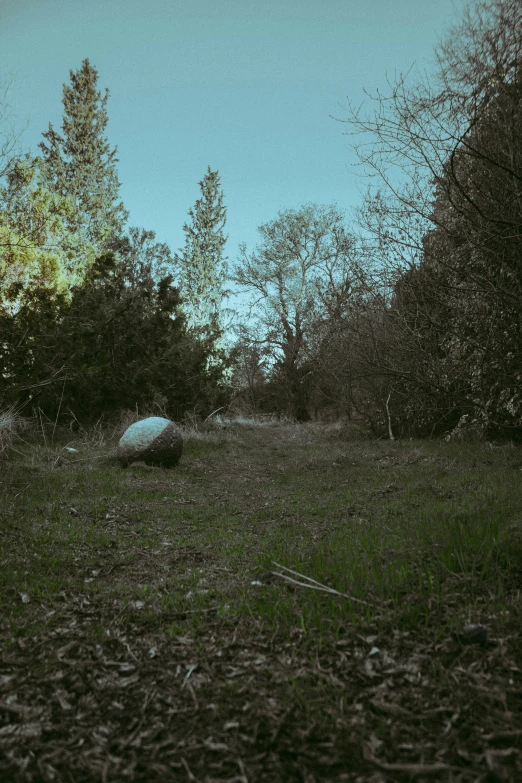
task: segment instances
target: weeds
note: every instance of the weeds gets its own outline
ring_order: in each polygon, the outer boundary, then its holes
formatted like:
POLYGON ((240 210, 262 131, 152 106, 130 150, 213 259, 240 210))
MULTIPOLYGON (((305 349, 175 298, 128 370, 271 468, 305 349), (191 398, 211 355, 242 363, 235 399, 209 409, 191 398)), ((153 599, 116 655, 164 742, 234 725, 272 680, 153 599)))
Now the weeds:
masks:
POLYGON ((12 406, 0 412, 0 458, 7 455, 9 448, 27 425, 26 420, 21 417, 15 406, 12 406))

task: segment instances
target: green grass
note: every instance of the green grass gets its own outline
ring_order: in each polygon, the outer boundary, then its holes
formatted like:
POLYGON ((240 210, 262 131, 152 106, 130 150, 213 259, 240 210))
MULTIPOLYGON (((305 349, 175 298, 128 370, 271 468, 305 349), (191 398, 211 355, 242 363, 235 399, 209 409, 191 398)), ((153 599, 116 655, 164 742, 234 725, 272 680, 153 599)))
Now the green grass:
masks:
POLYGON ((359 427, 244 424, 187 433, 183 458, 175 470, 120 468, 107 457, 116 442, 97 431, 96 442, 67 440, 79 453, 64 452, 62 441, 46 447, 27 438, 3 465, 0 481, 2 640, 5 677, 20 676, 15 662, 21 658, 42 676, 26 676, 16 694, 7 678, 5 697, 41 705, 48 720, 41 736, 8 742, 5 770, 16 780, 30 780, 36 768, 42 780, 94 779, 107 764, 106 780, 118 779, 135 758, 128 713, 148 715, 148 722, 159 727, 142 758, 150 758, 148 770, 128 772, 128 779, 177 780, 189 774, 232 780, 242 757, 248 780, 353 780, 388 779, 437 774, 439 780, 474 780, 493 771, 499 780, 515 779, 520 761, 518 723, 522 715, 520 655, 522 564, 522 473, 517 448, 489 444, 364 441, 359 427), (103 720, 88 699, 107 700, 112 747, 92 737, 76 760, 66 754, 87 731, 81 720, 95 725, 103 720), (95 683, 112 682, 115 658, 141 673, 114 701, 126 704, 124 717, 95 683), (291 569, 343 594, 335 595, 287 582, 274 562, 291 569), (161 698, 192 714, 189 734, 184 723, 163 725, 161 698), (462 628, 472 622, 488 627, 488 645, 463 645, 462 628), (79 721, 75 734, 55 692, 63 677, 79 721), (55 744, 61 761, 37 766, 46 742, 55 744), (508 731, 513 753, 494 755, 500 730, 508 731), (172 732, 186 756, 167 754, 172 732), (460 713, 460 723, 444 724, 451 709, 460 713), (219 737, 220 752, 205 744, 207 736, 219 737), (414 748, 431 737, 431 750, 417 753, 414 748), (69 661, 65 675, 59 665, 64 655, 69 661), (71 655, 58 652, 72 640, 71 655), (227 721, 244 729, 223 729, 227 721), (429 771, 426 764, 447 764, 429 771))

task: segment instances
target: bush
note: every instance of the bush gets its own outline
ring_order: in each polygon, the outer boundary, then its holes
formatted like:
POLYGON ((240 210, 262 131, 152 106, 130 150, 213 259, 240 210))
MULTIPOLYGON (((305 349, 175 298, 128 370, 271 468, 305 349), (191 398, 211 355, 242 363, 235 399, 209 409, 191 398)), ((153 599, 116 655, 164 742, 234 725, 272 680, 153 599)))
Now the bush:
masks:
POLYGON ((74 420, 83 427, 90 426, 101 417, 108 421, 113 420, 122 409, 150 410, 159 405, 169 418, 179 420, 187 410, 207 414, 227 400, 227 391, 222 379, 227 357, 220 363, 215 361, 214 340, 210 337, 201 340, 188 331, 181 311, 179 293, 170 274, 157 279, 150 264, 135 256, 131 244, 125 249, 107 253, 98 259, 82 284, 72 289, 72 299, 55 302, 54 307, 31 307, 31 302, 11 318, 5 330, 8 349, 4 349, 3 362, 4 393, 38 408, 52 421, 74 420))

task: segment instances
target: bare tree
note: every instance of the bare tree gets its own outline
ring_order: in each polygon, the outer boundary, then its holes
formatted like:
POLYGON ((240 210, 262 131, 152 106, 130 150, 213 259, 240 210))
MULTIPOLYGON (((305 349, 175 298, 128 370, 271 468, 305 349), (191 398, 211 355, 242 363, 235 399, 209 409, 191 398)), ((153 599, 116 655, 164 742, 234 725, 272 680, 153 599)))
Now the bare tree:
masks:
POLYGON ((314 362, 332 321, 345 315, 353 298, 357 282, 358 261, 356 243, 346 226, 344 214, 337 208, 307 204, 296 210, 282 210, 276 219, 260 227, 261 243, 250 255, 244 245, 240 247, 240 257, 233 276, 236 282, 251 293, 251 314, 262 334, 256 342, 269 350, 274 372, 278 375, 282 393, 286 398, 290 412, 298 421, 309 418, 308 405, 310 377, 314 370, 314 362))
POLYGON ((21 156, 21 140, 23 129, 17 129, 14 116, 9 101, 9 95, 13 86, 13 77, 5 76, 7 77, 0 77, 0 180, 4 177, 8 168, 15 158, 21 156))
POLYGON ((266 349, 262 347, 262 340, 256 341, 252 329, 247 330, 244 324, 239 324, 237 328, 238 335, 234 347, 234 366, 231 379, 231 385, 234 389, 233 407, 236 411, 251 415, 259 412, 264 394, 267 376, 267 364, 266 349))
POLYGON ((382 270, 382 283, 388 294, 382 298, 383 315, 395 328, 386 330, 388 349, 382 344, 381 372, 403 390, 395 395, 403 403, 418 397, 419 405, 410 409, 412 421, 422 416, 421 411, 433 406, 432 415, 424 417, 425 426, 465 416, 489 424, 519 426, 522 421, 522 401, 516 389, 522 368, 515 358, 521 351, 520 300, 522 293, 522 7, 519 0, 478 0, 467 7, 458 23, 450 30, 436 50, 436 69, 431 77, 399 76, 390 86, 389 96, 375 95, 375 110, 367 113, 349 106, 349 119, 354 142, 366 172, 376 178, 379 187, 369 191, 359 216, 368 250, 382 270))

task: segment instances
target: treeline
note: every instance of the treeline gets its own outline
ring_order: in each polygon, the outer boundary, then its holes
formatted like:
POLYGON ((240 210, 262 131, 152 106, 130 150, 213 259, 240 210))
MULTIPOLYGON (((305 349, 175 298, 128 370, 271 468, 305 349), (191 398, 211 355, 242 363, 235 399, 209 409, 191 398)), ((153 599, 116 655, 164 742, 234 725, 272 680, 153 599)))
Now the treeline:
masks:
POLYGON ((244 252, 235 279, 253 293, 258 306, 255 329, 245 330, 241 363, 247 397, 253 406, 289 411, 302 420, 319 410, 345 415, 357 410, 379 434, 430 436, 474 430, 478 434, 519 439, 522 434, 522 10, 519 0, 480 0, 470 5, 437 49, 437 68, 430 79, 397 78, 389 95, 375 97, 375 110, 364 113, 350 106, 347 122, 362 164, 374 180, 349 232, 338 211, 310 206, 280 214, 277 220, 261 228, 262 243, 254 255, 244 252))
POLYGON ((174 254, 148 230, 127 227, 128 216, 120 200, 115 153, 105 138, 107 93, 98 92, 96 71, 86 60, 64 88, 62 135, 49 126, 37 157, 14 155, 12 145, 4 145, 0 199, 0 402, 38 405, 49 417, 95 418, 127 407, 156 408, 179 420, 188 411, 206 415, 222 405, 246 413, 275 413, 303 421, 315 417, 363 416, 378 436, 433 436, 470 431, 493 437, 521 438, 522 434, 522 10, 519 0, 475 0, 438 46, 435 69, 430 78, 398 77, 386 96, 377 94, 373 110, 348 108, 348 130, 372 185, 351 223, 339 207, 308 204, 285 210, 259 228, 261 242, 250 252, 243 244, 229 273, 224 255, 226 210, 218 172, 209 169, 200 183, 201 193, 185 225, 186 248, 174 254), (223 301, 232 282, 247 296, 225 334, 223 301))
POLYGON ((0 223, 0 400, 3 406, 13 405, 52 419, 87 424, 127 408, 161 412, 179 420, 186 412, 206 414, 229 398, 226 374, 231 359, 222 346, 221 305, 225 264, 223 255, 225 212, 218 173, 209 169, 200 184, 201 197, 189 212, 189 221, 184 227, 187 247, 178 255, 156 240, 154 232, 128 225, 128 215, 119 197, 116 149, 111 147, 106 137, 108 92, 99 92, 97 71, 86 59, 78 71, 70 73, 70 85, 63 86, 63 120, 60 133, 50 126, 43 136, 38 156, 16 153, 12 137, 1 150, 0 223))

